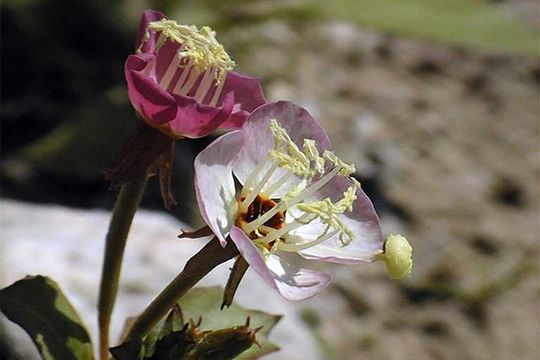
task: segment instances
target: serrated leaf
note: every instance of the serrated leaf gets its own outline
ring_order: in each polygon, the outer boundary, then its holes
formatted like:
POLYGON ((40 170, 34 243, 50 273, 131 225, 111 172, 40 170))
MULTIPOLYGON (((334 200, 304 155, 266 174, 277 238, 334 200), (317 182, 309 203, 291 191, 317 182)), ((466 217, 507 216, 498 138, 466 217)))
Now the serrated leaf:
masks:
POLYGON ((261 311, 245 309, 239 305, 233 304, 227 309, 220 310, 223 292, 223 288, 216 286, 217 287, 199 288, 193 289, 180 300, 179 304, 183 312, 184 319, 198 319, 201 315, 202 321, 200 328, 203 331, 220 329, 232 327, 244 324, 248 316, 250 317, 250 328, 264 327, 257 334, 257 340, 261 346, 260 348, 255 344, 235 358, 241 360, 246 360, 255 359, 280 349, 266 338, 281 316, 267 314, 261 311))
POLYGON ((43 276, 29 276, 1 290, 0 295, 0 309, 6 317, 23 328, 31 337, 44 360, 94 360, 93 349, 89 335, 80 318, 59 287, 53 280, 43 276))

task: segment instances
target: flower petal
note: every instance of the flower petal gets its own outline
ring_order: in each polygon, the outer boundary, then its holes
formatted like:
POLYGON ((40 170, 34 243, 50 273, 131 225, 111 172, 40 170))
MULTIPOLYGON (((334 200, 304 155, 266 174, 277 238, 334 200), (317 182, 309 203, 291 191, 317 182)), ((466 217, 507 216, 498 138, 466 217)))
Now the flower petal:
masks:
MULTIPOLYGON (((163 44, 159 50, 156 55, 155 62, 155 75, 154 80, 159 83, 173 61, 174 58, 178 56, 177 53, 181 45, 179 43, 173 42, 168 40, 163 44)), ((177 67, 174 72, 176 74, 173 79, 177 79, 179 75, 184 71, 184 68, 177 67)), ((166 84, 170 86, 176 84, 173 80, 170 84, 166 84)), ((164 90, 168 90, 164 88, 167 86, 163 86, 164 90)))
POLYGON ((219 127, 219 128, 226 129, 235 129, 240 128, 245 121, 249 115, 249 111, 239 110, 238 111, 232 112, 229 116, 219 127))
POLYGON ((249 264, 263 279, 266 282, 271 286, 277 289, 274 279, 268 268, 260 251, 254 244, 251 239, 247 236, 243 230, 236 226, 233 226, 230 232, 231 239, 235 244, 238 250, 244 258, 249 264))
POLYGON ((218 138, 199 154, 195 160, 195 185, 197 200, 201 214, 207 224, 218 238, 224 247, 227 243, 226 238, 231 228, 234 224, 236 211, 235 188, 231 167, 231 163, 236 156, 244 141, 244 137, 242 131, 233 131, 218 138))
POLYGON ((197 138, 205 136, 214 131, 229 115, 232 110, 234 102, 234 96, 231 91, 225 99, 221 107, 218 108, 200 104, 194 98, 180 95, 174 95, 178 107, 178 111, 174 120, 169 123, 170 129, 175 134, 191 138, 197 138))
POLYGON ((230 235, 240 253, 249 264, 268 284, 276 289, 285 299, 296 301, 305 299, 315 295, 329 284, 330 278, 328 275, 321 272, 303 268, 300 264, 298 257, 293 254, 279 253, 270 253, 263 255, 260 251, 241 229, 233 225, 230 235))
POLYGON ((148 62, 152 60, 152 56, 148 54, 143 54, 139 55, 130 55, 127 60, 125 66, 125 75, 127 80, 127 84, 129 99, 136 110, 141 113, 150 126, 159 126, 170 121, 176 117, 177 107, 175 98, 165 91, 151 78, 145 74, 143 70, 148 62))
MULTIPOLYGON (((352 231, 354 238, 348 246, 343 246, 337 235, 313 247, 300 251, 299 254, 308 259, 316 259, 330 262, 350 264, 361 262, 371 262, 375 260, 375 253, 383 248, 383 241, 378 217, 369 198, 362 190, 358 188, 356 192, 357 198, 353 204, 353 211, 342 214, 339 219, 352 231)), ((343 193, 351 184, 346 178, 336 177, 306 201, 321 200, 328 197, 335 201, 341 198, 343 193)), ((291 234, 301 237, 307 241, 314 240, 324 231, 325 225, 313 222, 308 225, 292 230, 291 234)), ((296 216, 292 210, 290 216, 296 216)))
MULTIPOLYGON (((273 147, 274 141, 269 128, 269 123, 271 119, 276 119, 280 124, 286 130, 293 141, 301 148, 303 144, 304 139, 312 139, 316 141, 318 148, 321 153, 325 150, 331 150, 330 140, 323 129, 316 120, 313 119, 306 110, 290 102, 284 101, 259 106, 249 117, 241 129, 245 131, 246 138, 246 142, 233 166, 235 174, 242 185, 259 162, 263 161, 267 154, 273 147)), ((289 190, 292 183, 298 183, 298 178, 285 185, 273 194, 274 198, 284 195, 289 190)), ((282 169, 278 169, 270 180, 270 184, 275 181, 287 170, 282 169)), ((263 170, 259 176, 259 180, 264 174, 263 170)))
MULTIPOLYGON (((136 44, 136 48, 139 47, 145 35, 147 27, 150 22, 157 21, 162 19, 167 18, 164 14, 158 11, 152 10, 144 10, 140 23, 137 36, 136 44)), ((150 33, 148 39, 145 43, 141 48, 141 52, 144 53, 153 52, 157 41, 158 35, 154 33, 150 33)))
MULTIPOLYGON (((220 128, 238 128, 242 125, 249 113, 267 102, 260 83, 258 79, 240 74, 236 72, 228 72, 223 87, 222 94, 226 94, 231 91, 234 92, 235 98, 235 103, 239 105, 239 109, 233 112, 229 118, 225 122, 220 125, 220 128)), ((218 102, 219 105, 222 100, 221 98, 218 102)))

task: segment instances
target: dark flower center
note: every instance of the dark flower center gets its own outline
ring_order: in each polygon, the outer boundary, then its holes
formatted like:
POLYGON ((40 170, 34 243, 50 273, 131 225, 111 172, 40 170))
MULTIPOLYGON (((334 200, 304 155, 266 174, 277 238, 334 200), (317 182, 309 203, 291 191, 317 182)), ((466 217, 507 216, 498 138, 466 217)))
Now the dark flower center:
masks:
MULTIPOLYGON (((246 224, 258 218, 273 208, 277 206, 277 202, 269 198, 259 195, 257 195, 245 212, 239 213, 235 224, 241 228, 246 224)), ((285 218, 283 212, 278 212, 262 225, 275 229, 279 229, 283 227, 285 218)), ((253 239, 257 239, 257 235, 254 230, 249 236, 253 239)), ((241 202, 245 200, 245 197, 242 197, 237 201, 241 202)), ((265 236, 265 231, 261 228, 260 232, 265 236)))

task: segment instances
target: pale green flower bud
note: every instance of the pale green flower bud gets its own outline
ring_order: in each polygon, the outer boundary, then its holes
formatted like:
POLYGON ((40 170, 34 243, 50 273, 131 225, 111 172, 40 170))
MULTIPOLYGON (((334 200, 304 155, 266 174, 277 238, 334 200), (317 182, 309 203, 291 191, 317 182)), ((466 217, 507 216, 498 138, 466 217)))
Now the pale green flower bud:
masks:
POLYGON ((384 252, 378 255, 378 260, 384 260, 387 269, 390 277, 394 279, 402 279, 408 277, 411 273, 413 265, 412 255, 413 249, 412 247, 404 236, 397 234, 391 234, 387 239, 384 246, 384 252))

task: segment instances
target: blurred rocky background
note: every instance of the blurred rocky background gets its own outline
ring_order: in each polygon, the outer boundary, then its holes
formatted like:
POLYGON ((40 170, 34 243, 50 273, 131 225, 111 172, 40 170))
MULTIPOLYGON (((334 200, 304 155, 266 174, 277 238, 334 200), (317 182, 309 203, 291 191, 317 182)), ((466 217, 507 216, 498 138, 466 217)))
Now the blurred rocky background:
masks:
MULTIPOLYGON (((320 296, 290 307, 303 324, 281 326, 306 331, 317 341, 313 351, 324 359, 538 359, 540 355, 540 284, 539 280, 540 204, 540 68, 539 57, 540 7, 535 0, 338 0, 333 2, 298 0, 71 1, 51 0, 4 0, 1 5, 1 194, 3 202, 0 231, 2 287, 25 274, 25 268, 37 271, 35 259, 46 253, 42 261, 66 266, 53 274, 70 295, 89 298, 85 318, 91 320, 98 274, 93 263, 100 254, 85 250, 85 242, 93 241, 94 250, 103 245, 103 239, 75 235, 89 226, 68 217, 58 217, 50 205, 30 206, 11 201, 60 205, 82 209, 111 209, 115 196, 103 178, 103 171, 136 121, 124 89, 123 62, 133 48, 137 24, 143 8, 157 8, 183 23, 210 24, 238 64, 239 70, 262 79, 268 100, 289 99, 307 108, 328 130, 338 153, 358 166, 357 176, 381 215, 384 231, 405 233, 415 248, 415 269, 410 279, 400 283, 388 281, 382 265, 327 267, 336 281, 320 296), (11 244, 47 222, 51 228, 22 247, 11 244), (63 227, 73 228, 72 243, 63 242, 55 234, 63 227), (72 272, 79 264, 89 271, 74 281, 72 272), (39 222, 29 214, 42 214, 39 222)), ((192 160, 213 138, 177 142, 173 186, 180 205, 168 213, 193 226, 199 225, 192 187, 192 160)), ((179 261, 141 246, 139 256, 151 260, 125 267, 126 279, 134 276, 158 289, 183 266, 184 257, 179 261), (155 264, 168 263, 158 271, 155 264)), ((151 295, 147 287, 128 287, 118 307, 132 308, 151 295)), ((163 211, 156 181, 151 181, 143 202, 145 208, 163 211)), ((286 343, 287 350, 273 358, 292 359, 291 349, 299 349, 296 359, 313 359, 299 345, 286 343)), ((96 210, 79 214, 79 219, 92 219, 96 210)), ((267 295, 268 302, 281 304, 277 294, 267 295)), ((166 252, 182 243, 171 242, 161 248, 166 252)), ((3 343, 2 352, 13 345, 3 343)))

